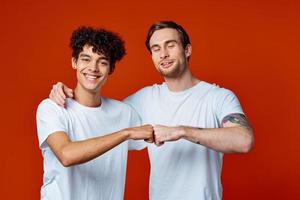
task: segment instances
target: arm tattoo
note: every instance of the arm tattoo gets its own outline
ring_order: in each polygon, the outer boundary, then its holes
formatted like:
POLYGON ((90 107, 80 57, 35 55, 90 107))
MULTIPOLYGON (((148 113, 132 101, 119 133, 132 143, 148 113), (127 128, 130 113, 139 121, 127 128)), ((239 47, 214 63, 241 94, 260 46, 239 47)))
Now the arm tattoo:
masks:
POLYGON ((235 114, 230 114, 224 117, 222 121, 221 126, 224 127, 224 124, 229 121, 230 122, 236 124, 238 124, 248 129, 252 129, 251 125, 249 123, 244 115, 239 113, 233 113, 235 114))

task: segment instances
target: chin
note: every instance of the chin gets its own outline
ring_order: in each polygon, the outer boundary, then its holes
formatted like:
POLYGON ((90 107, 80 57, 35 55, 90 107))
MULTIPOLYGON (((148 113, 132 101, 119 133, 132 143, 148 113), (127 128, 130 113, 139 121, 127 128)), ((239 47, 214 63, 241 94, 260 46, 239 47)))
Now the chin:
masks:
POLYGON ((160 69, 159 72, 162 76, 169 78, 174 78, 178 77, 179 71, 178 69, 174 68, 172 69, 160 69))
POLYGON ((99 93, 100 91, 100 89, 96 88, 86 88, 86 90, 90 93, 99 93))
POLYGON ((98 85, 94 84, 83 84, 82 87, 83 85, 83 89, 85 89, 87 91, 95 93, 95 92, 99 92, 102 85, 103 84, 96 84, 98 85))

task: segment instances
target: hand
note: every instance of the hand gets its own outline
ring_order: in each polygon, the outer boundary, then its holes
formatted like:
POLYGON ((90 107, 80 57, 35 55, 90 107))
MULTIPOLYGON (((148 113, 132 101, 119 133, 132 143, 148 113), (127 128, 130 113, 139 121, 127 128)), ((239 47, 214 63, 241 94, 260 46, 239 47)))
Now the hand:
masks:
POLYGON ((221 87, 218 85, 219 84, 213 83, 213 85, 219 88, 221 87))
POLYGON ((49 98, 60 106, 65 107, 66 97, 73 97, 73 90, 67 87, 67 86, 60 82, 59 82, 54 85, 53 86, 51 91, 49 95, 49 98))
POLYGON ((156 125, 154 126, 153 127, 154 132, 155 144, 158 146, 160 146, 165 143, 163 142, 170 141, 175 141, 183 137, 184 133, 184 127, 180 126, 176 127, 171 127, 160 125, 156 125))
POLYGON ((129 139, 138 140, 142 140, 142 139, 146 141, 146 142, 153 143, 154 139, 153 138, 153 127, 150 125, 145 125, 137 127, 124 129, 129 132, 129 139))

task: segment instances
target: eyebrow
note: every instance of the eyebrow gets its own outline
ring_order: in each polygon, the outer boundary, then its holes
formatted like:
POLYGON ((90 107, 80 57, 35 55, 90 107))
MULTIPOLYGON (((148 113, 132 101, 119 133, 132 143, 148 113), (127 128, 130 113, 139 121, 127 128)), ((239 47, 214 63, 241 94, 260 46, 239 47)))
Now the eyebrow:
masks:
MULTIPOLYGON (((83 53, 82 53, 78 56, 81 57, 86 57, 91 58, 91 56, 87 54, 83 53)), ((99 60, 100 59, 109 61, 109 59, 105 56, 101 56, 97 59, 99 60)))
MULTIPOLYGON (((163 43, 168 44, 174 42, 178 44, 178 41, 173 39, 174 40, 168 40, 163 43)), ((153 49, 155 47, 159 47, 159 45, 157 44, 153 44, 155 45, 150 46, 150 49, 153 49)))
POLYGON ((87 57, 91 58, 91 56, 87 54, 83 53, 82 53, 78 56, 81 57, 87 57))
POLYGON ((177 40, 169 40, 164 43, 168 44, 173 42, 178 43, 177 40))

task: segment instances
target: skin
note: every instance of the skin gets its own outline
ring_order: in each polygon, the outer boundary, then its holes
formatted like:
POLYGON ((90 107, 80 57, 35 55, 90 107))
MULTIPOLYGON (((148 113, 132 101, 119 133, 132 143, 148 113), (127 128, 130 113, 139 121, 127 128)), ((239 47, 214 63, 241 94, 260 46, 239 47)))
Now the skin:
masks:
MULTIPOLYGON (((153 141, 153 127, 150 125, 143 125, 145 126, 124 129, 104 136, 92 138, 85 140, 72 142, 66 133, 61 131, 55 132, 48 137, 46 141, 49 146, 61 163, 66 167, 86 162, 99 156, 123 142, 130 139, 137 140, 143 139, 149 141, 153 141)), ((74 92, 74 97, 77 102, 88 107, 96 107, 101 105, 101 101, 99 93, 108 76, 110 64, 107 58, 101 54, 94 53, 91 46, 85 45, 83 50, 79 55, 78 59, 72 58, 72 66, 76 71, 77 80, 77 85, 74 92)), ((63 99, 63 97, 59 97, 59 98, 63 99)))
MULTIPOLYGON (((223 153, 247 153, 252 149, 254 142, 253 131, 249 123, 244 115, 233 113, 223 118, 222 121, 221 128, 210 128, 210 129, 198 127, 179 126, 173 127, 158 125, 153 126, 155 140, 154 141, 157 146, 161 145, 165 142, 169 142, 184 139, 199 144, 223 153)), ((192 53, 192 48, 189 43, 185 48, 181 42, 179 33, 175 29, 165 28, 154 32, 150 39, 149 43, 151 51, 151 55, 154 65, 158 71, 163 77, 169 89, 174 92, 183 91, 196 85, 200 80, 193 76, 188 65, 188 59, 192 53)), ((61 83, 57 83, 54 87, 53 91, 51 91, 50 98, 55 101, 60 105, 64 105, 64 90, 67 94, 71 90, 61 83), (61 98, 60 102, 55 100, 61 98)))
POLYGON ((188 67, 188 57, 190 57, 192 52, 192 47, 189 43, 184 49, 178 33, 175 29, 166 28, 155 31, 149 41, 151 53, 152 60, 154 65, 158 71, 163 77, 169 89, 174 92, 177 92, 185 90, 195 85, 201 81, 194 77, 193 77, 188 67))
MULTIPOLYGON (((154 126, 155 144, 159 146, 165 142, 174 141, 181 139, 185 139, 190 141, 224 153, 245 153, 250 151, 253 145, 253 134, 252 129, 244 115, 238 114, 232 114, 222 119, 222 128, 217 128, 205 129, 197 127, 180 126, 174 127, 170 127, 159 125, 154 126)), ((176 92, 185 90, 192 87, 201 81, 196 78, 193 76, 188 66, 188 57, 191 56, 192 50, 191 45, 188 45, 184 48, 177 30, 169 28, 164 28, 154 32, 149 41, 152 59, 156 68, 161 74, 170 90, 176 92)))

